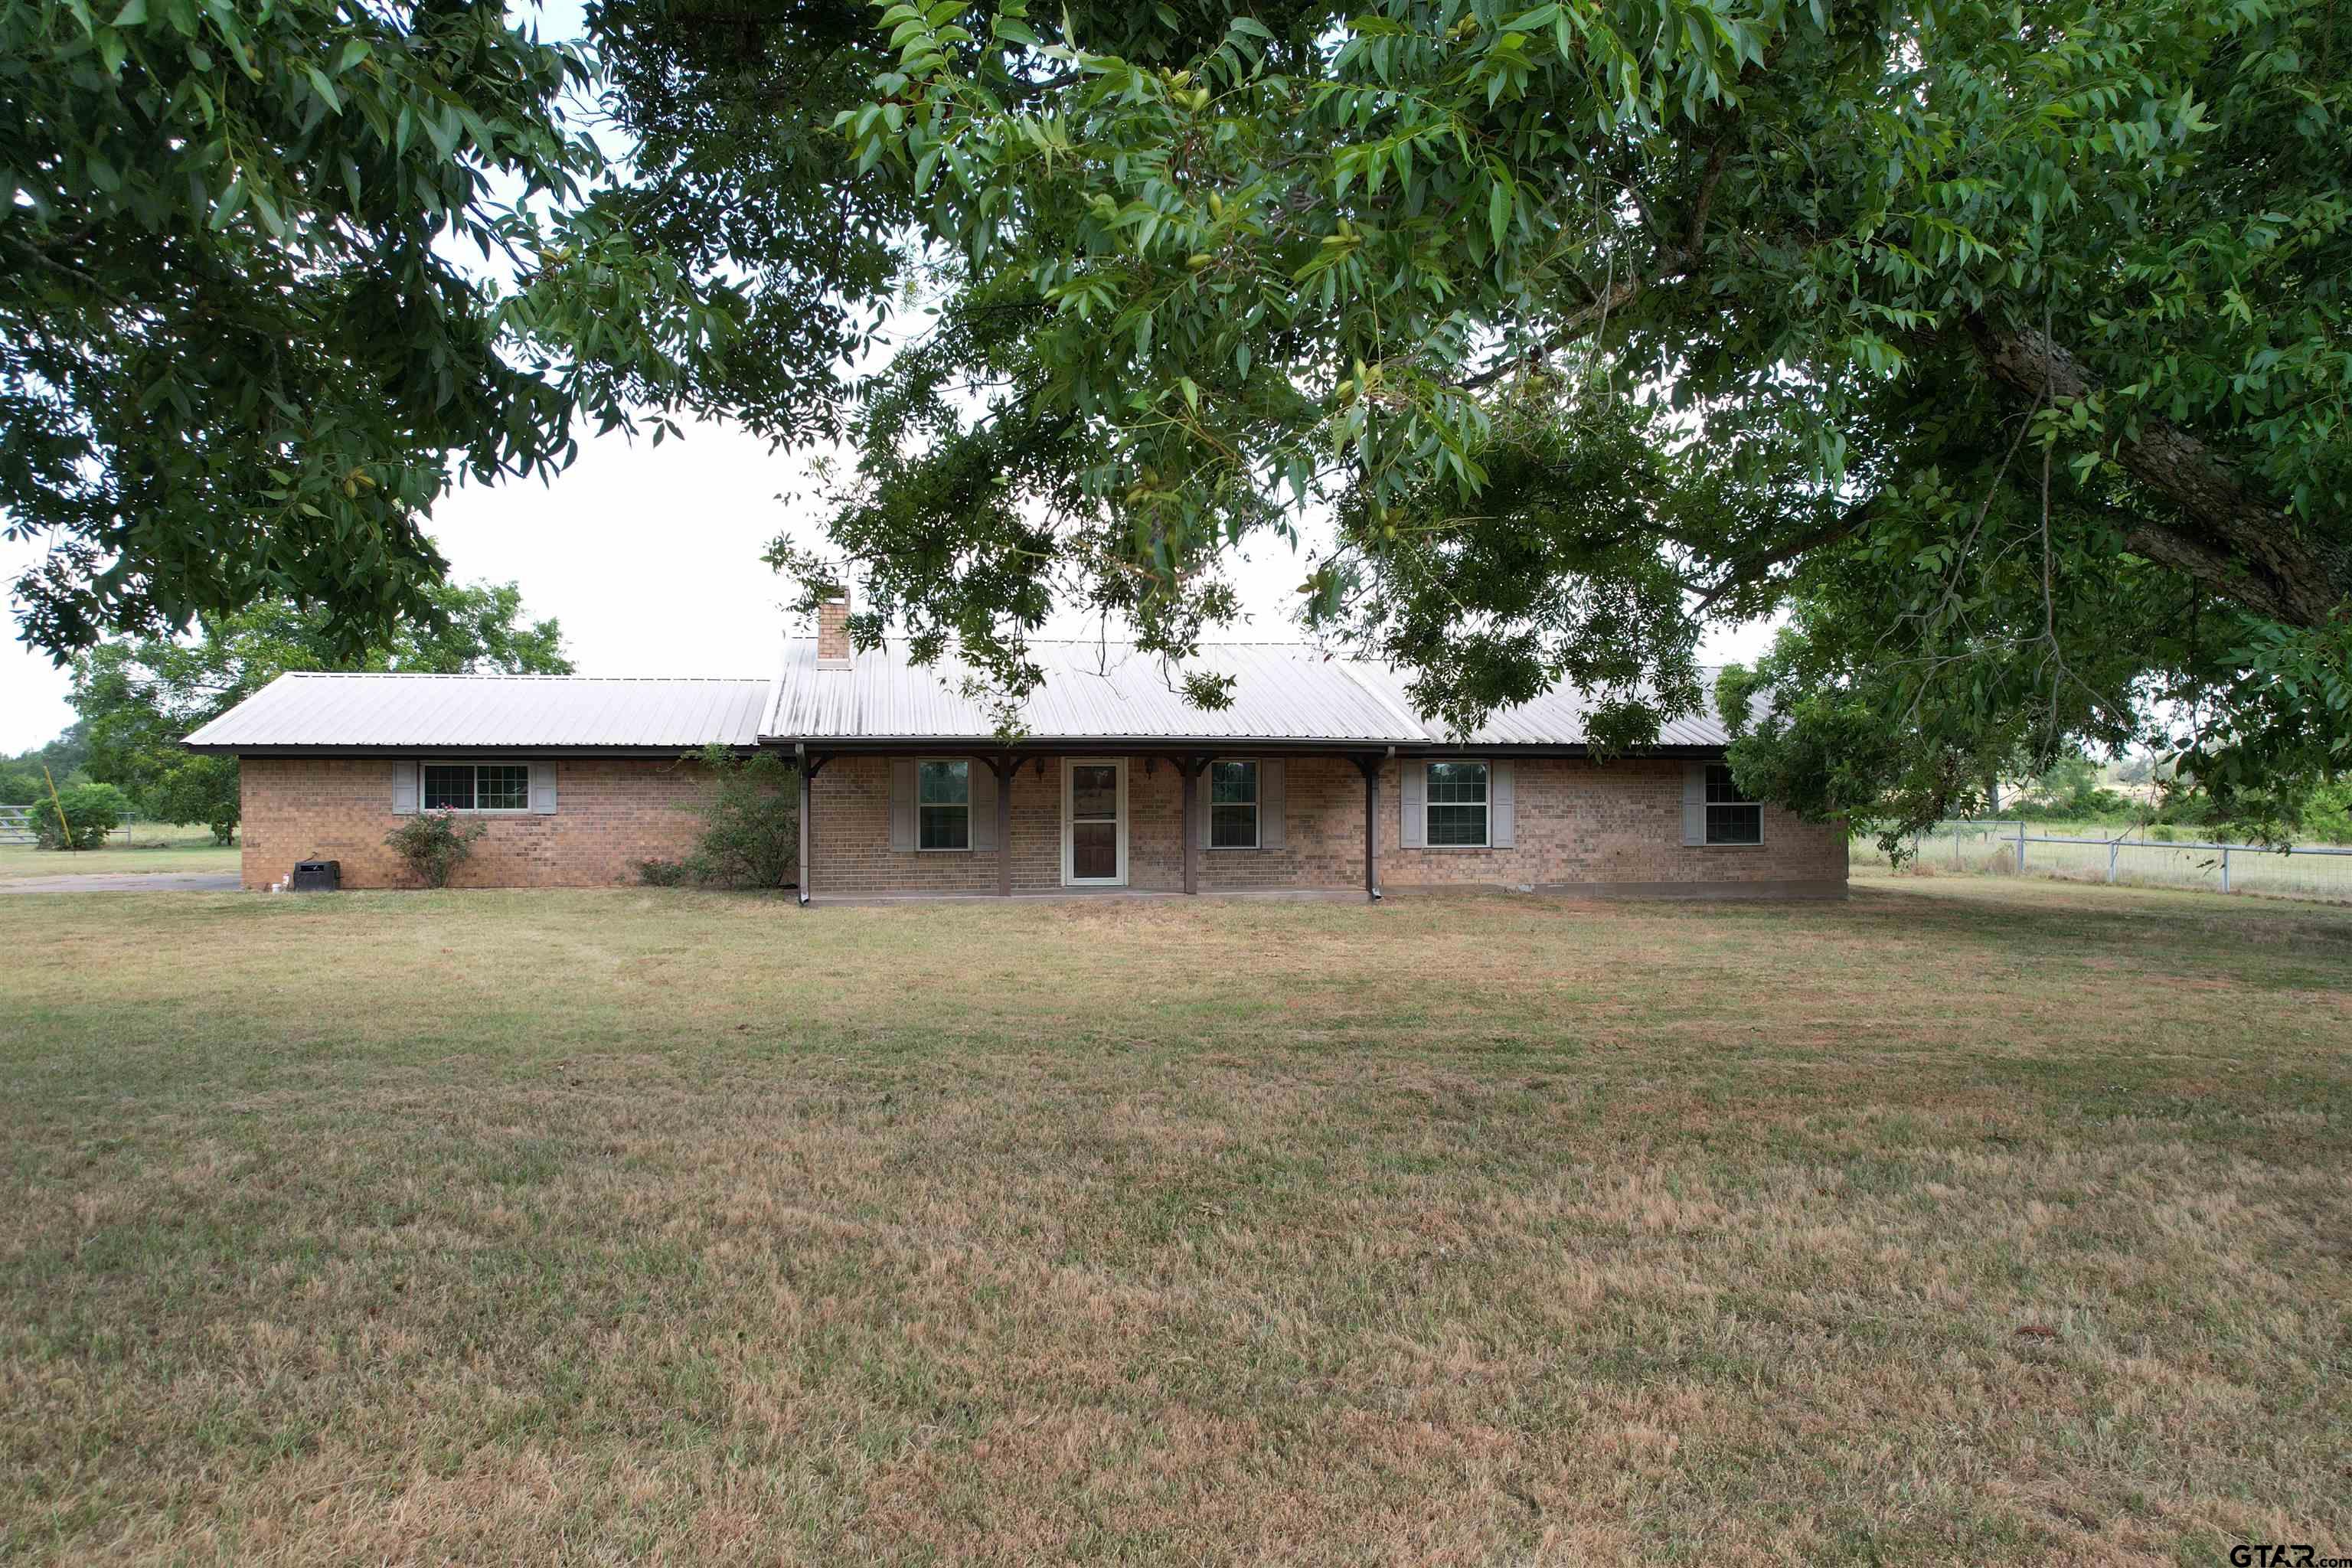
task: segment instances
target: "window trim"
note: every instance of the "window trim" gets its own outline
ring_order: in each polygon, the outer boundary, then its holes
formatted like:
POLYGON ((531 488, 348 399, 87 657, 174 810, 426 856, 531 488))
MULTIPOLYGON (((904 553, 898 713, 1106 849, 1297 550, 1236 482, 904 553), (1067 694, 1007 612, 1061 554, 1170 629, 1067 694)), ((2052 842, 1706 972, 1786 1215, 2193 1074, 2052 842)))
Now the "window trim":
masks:
MULTIPOLYGON (((1203 781, 1207 789, 1202 849, 1211 853, 1251 853, 1263 850, 1263 772, 1259 758, 1212 758, 1203 781), (1215 814, 1218 805, 1213 794, 1213 769, 1220 764, 1246 766, 1251 770, 1252 797, 1247 804, 1252 812, 1252 841, 1245 845, 1217 845, 1213 842, 1215 814)), ((1231 802, 1227 805, 1236 805, 1244 803, 1231 802)))
POLYGON ((416 765, 417 813, 489 816, 520 816, 531 815, 531 761, 499 758, 478 759, 448 757, 421 759, 416 765), (465 807, 435 806, 427 804, 425 775, 427 769, 464 767, 474 771, 473 800, 480 801, 479 769, 490 766, 520 768, 524 774, 523 805, 518 807, 486 807, 477 805, 465 807))
POLYGON ((1493 843, 1494 770, 1492 759, 1483 756, 1430 757, 1420 760, 1422 779, 1423 849, 1427 850, 1492 850, 1493 843), (1478 842, 1437 844, 1432 837, 1430 812, 1434 805, 1464 805, 1475 803, 1434 801, 1430 769, 1439 765, 1475 764, 1485 770, 1486 794, 1479 805, 1482 811, 1482 837, 1478 842))
MULTIPOLYGON (((975 852, 973 844, 974 831, 971 773, 974 759, 960 756, 927 756, 915 759, 914 798, 912 804, 914 815, 914 852, 920 854, 971 854, 975 852), (966 820, 965 844, 960 847, 949 846, 925 847, 922 843, 922 824, 926 805, 921 796, 921 770, 925 763, 963 764, 966 787, 965 800, 960 805, 966 820)), ((930 803, 929 809, 954 809, 952 803, 930 803)))
MULTIPOLYGON (((1755 850, 1766 847, 1765 814, 1761 801, 1716 802, 1703 798, 1701 803, 1703 836, 1700 847, 1725 850, 1755 850), (1714 837, 1714 811, 1717 805, 1752 809, 1756 812, 1757 835, 1754 839, 1719 840, 1714 837)), ((1704 769, 1702 791, 1712 786, 1714 771, 1720 769, 1729 775, 1728 763, 1706 763, 1700 764, 1704 769)))

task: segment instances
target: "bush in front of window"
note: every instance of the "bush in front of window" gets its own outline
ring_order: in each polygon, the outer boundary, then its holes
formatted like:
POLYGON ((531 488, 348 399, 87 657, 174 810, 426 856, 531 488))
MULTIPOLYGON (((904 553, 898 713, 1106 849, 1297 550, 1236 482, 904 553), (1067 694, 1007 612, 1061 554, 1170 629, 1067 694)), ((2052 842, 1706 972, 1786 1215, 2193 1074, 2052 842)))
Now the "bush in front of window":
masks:
POLYGON ((473 855, 473 844, 486 835, 487 826, 476 820, 462 826, 454 812, 422 812, 407 819, 383 840, 425 888, 446 889, 455 870, 473 855))
POLYGON ((681 864, 687 878, 708 886, 771 889, 793 885, 798 875, 797 780, 793 769, 772 752, 740 757, 722 746, 713 746, 695 759, 711 774, 712 787, 707 799, 697 808, 704 822, 695 847, 681 864))

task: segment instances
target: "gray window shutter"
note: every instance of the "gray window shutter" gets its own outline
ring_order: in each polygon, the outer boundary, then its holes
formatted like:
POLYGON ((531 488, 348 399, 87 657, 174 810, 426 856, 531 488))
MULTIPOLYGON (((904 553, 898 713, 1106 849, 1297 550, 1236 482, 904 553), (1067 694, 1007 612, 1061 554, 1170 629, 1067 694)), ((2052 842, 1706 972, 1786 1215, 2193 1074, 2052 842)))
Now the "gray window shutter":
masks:
POLYGON ((1683 824, 1682 842, 1686 846, 1704 846, 1706 835, 1706 799, 1707 764, 1702 762, 1685 763, 1684 781, 1682 815, 1683 824))
POLYGON ((1425 847, 1425 797, 1427 769, 1425 763, 1406 758, 1400 762, 1401 846, 1407 848, 1425 847))
POLYGON ((393 761, 391 767, 392 812, 395 815, 417 815, 419 810, 420 765, 415 760, 403 758, 393 761))
POLYGON ((533 762, 530 765, 530 811, 538 815, 554 815, 559 807, 555 763, 551 762, 533 762))
POLYGON ((1260 847, 1265 849, 1282 849, 1286 847, 1286 781, 1285 762, 1277 759, 1262 761, 1259 765, 1259 801, 1260 847))
POLYGON ((1213 760, 1202 762, 1195 781, 1193 805, 1193 844, 1204 853, 1211 846, 1211 805, 1213 760))
POLYGON ((1497 761, 1490 763, 1490 846, 1496 847, 1515 847, 1515 769, 1513 762, 1497 761))
POLYGON ((994 770, 983 759, 975 758, 969 760, 971 827, 970 843, 975 851, 994 851, 997 847, 997 795, 999 784, 994 770))
POLYGON ((900 757, 890 762, 890 784, 888 804, 890 848, 895 851, 913 851, 916 847, 916 760, 900 757))

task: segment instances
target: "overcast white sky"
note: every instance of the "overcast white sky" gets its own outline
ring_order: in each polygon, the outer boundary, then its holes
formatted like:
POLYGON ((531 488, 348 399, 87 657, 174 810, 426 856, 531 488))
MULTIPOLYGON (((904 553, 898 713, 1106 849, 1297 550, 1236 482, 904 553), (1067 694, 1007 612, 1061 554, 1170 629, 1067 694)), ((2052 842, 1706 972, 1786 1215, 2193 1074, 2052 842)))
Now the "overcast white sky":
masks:
MULTIPOLYGON (((582 674, 768 676, 778 663, 781 639, 793 631, 779 605, 792 589, 759 559, 771 540, 791 528, 807 543, 819 542, 809 501, 789 510, 778 494, 812 490, 797 460, 771 457, 763 442, 726 426, 699 426, 658 448, 616 437, 584 440, 578 463, 553 482, 458 489, 436 507, 430 528, 458 580, 515 581, 532 618, 558 617, 572 656, 582 674)), ((65 673, 14 638, 14 614, 0 663, 0 754, 43 744, 71 721, 65 673)), ((1305 563, 1277 542, 1264 541, 1236 573, 1249 619, 1223 636, 1284 638, 1305 563)), ((1709 659, 1749 658, 1763 647, 1768 629, 1759 626, 1708 639, 1709 659)), ((12 582, 39 553, 35 544, 0 541, 0 582, 12 582)), ((543 35, 566 36, 579 27, 576 5, 564 3, 539 13, 543 35)), ((1081 620, 1049 629, 1081 636, 1092 627, 1081 620)))
MULTIPOLYGON (((430 529, 460 580, 515 581, 532 617, 557 616, 574 661, 583 674, 769 676, 792 627, 781 605, 792 588, 760 560, 771 539, 790 527, 810 544, 821 542, 807 502, 788 510, 778 493, 810 489, 796 461, 770 456, 763 442, 730 428, 703 426, 659 447, 615 437, 583 442, 579 462, 552 483, 460 488, 436 507, 430 529)), ((43 744, 71 721, 65 673, 12 640, 0 654, 0 753, 43 744)), ((1236 574, 1250 619, 1221 636, 1280 638, 1295 635, 1286 621, 1305 564, 1284 545, 1270 540, 1257 542, 1236 574)), ((1751 658, 1763 646, 1763 627, 1709 640, 1709 658, 1751 658)), ((37 553, 26 545, 0 543, 0 572, 10 582, 37 553)), ((1077 620, 1052 629, 1083 636, 1091 626, 1077 620)))

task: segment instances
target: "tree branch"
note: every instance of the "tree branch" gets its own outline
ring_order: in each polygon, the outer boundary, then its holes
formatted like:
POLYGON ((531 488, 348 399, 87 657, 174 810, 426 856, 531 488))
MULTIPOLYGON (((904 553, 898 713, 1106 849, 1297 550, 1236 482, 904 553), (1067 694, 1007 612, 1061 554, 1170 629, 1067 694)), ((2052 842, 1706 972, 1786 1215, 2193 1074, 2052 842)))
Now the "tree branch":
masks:
MULTIPOLYGON (((1593 301, 1567 316, 1533 353, 1538 355, 1553 352, 1598 329, 1610 315, 1635 300, 1651 287, 1689 277, 1699 269, 1704 260, 1704 236, 1712 203, 1726 169, 1732 138, 1727 131, 1711 144, 1702 172, 1683 244, 1660 255, 1658 268, 1647 276, 1638 276, 1597 294, 1593 301)), ((1526 363, 1528 355, 1521 353, 1457 383, 1460 390, 1474 391, 1500 380, 1526 363)), ((1656 233, 1647 206, 1630 183, 1621 181, 1641 208, 1645 228, 1656 233)))
MULTIPOLYGON (((2352 574, 2343 560, 2326 557, 2303 536, 2298 521, 2254 493, 2227 458, 2172 422, 2150 416, 2120 442, 2115 458, 2137 484, 2178 508, 2182 525, 2139 518, 2126 531, 2129 549, 2206 583, 2220 594, 2272 618, 2304 626, 2320 626, 2337 611, 2352 590, 2352 574)), ((1967 325, 1979 357, 1996 381, 2013 392, 2057 403, 2087 398, 2101 389, 2072 353, 2043 331, 2000 329, 1978 314, 1967 325)))
MULTIPOLYGON (((1670 270, 1654 279, 1635 278, 1601 292, 1593 302, 1568 315, 1532 353, 1537 356, 1561 348, 1596 329, 1610 314, 1636 299, 1654 282, 1664 282, 1683 275, 1683 270, 1670 270)), ((1455 384, 1462 391, 1476 390, 1506 377, 1523 365, 1531 355, 1523 353, 1466 378, 1455 384)))
POLYGON ((1853 503, 1827 522, 1790 542, 1734 564, 1723 579, 1702 594, 1691 614, 1703 614, 1725 597, 1762 579, 1769 571, 1811 551, 1853 535, 1867 524, 1877 500, 1874 495, 1853 503))
POLYGON ((1702 256, 1705 226, 1715 194, 1726 168, 1731 137, 1727 130, 1710 147, 1683 248, 1683 261, 1687 268, 1695 268, 1702 256))

